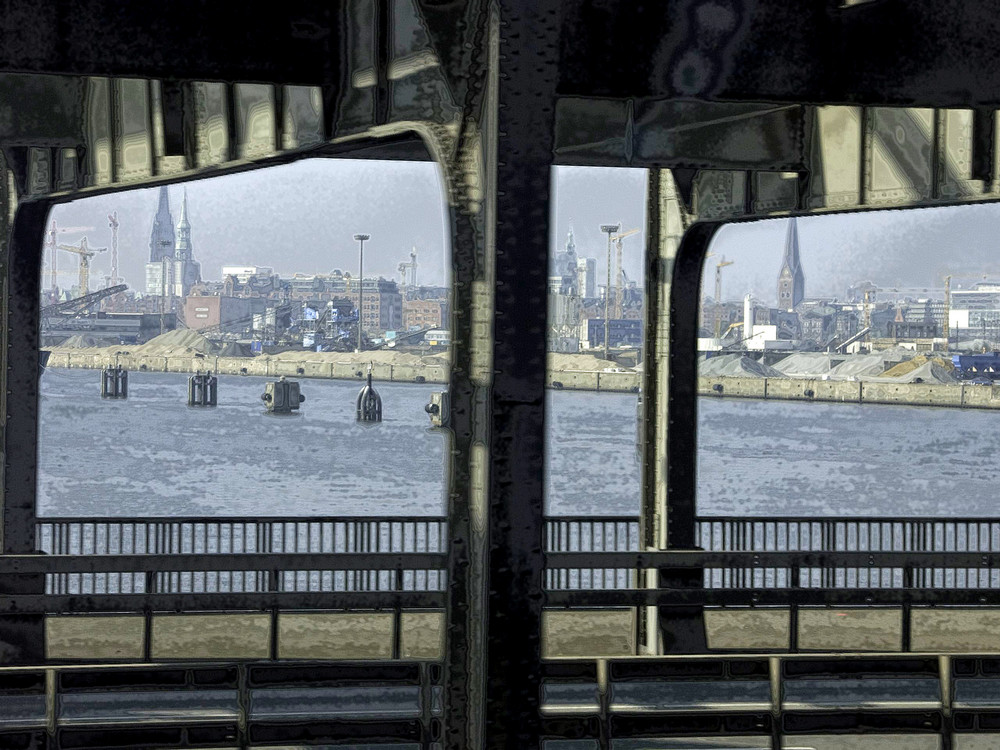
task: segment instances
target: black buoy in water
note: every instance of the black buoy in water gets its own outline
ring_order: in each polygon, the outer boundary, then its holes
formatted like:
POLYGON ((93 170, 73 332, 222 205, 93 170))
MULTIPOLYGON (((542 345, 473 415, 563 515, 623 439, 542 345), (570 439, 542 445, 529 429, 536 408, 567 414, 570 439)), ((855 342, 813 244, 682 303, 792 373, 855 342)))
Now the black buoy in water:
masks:
POLYGON ((210 371, 202 374, 200 370, 194 375, 189 378, 188 387, 188 406, 217 406, 217 399, 218 379, 210 371))
POLYGON ((430 416, 432 427, 439 428, 448 426, 450 409, 449 396, 447 391, 433 393, 429 402, 424 408, 426 413, 430 416))
POLYGON ((376 422, 382 421, 382 405, 381 398, 372 386, 372 379, 373 363, 370 363, 367 378, 367 383, 361 390, 357 398, 357 422, 376 422))
POLYGON ((261 397, 265 404, 267 412, 274 414, 291 414, 293 410, 297 411, 301 403, 305 401, 305 397, 300 392, 300 384, 296 381, 286 380, 285 376, 281 376, 278 381, 272 381, 265 384, 265 392, 261 397))
POLYGON ((119 364, 114 367, 110 367, 103 369, 102 373, 101 390, 101 397, 115 399, 127 399, 128 395, 128 371, 123 369, 119 364))

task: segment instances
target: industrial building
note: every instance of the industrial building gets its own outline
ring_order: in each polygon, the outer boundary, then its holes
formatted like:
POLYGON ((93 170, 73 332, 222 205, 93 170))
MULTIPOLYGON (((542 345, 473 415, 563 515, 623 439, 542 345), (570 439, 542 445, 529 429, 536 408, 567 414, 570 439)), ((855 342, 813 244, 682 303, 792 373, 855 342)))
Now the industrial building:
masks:
POLYGON ((116 344, 141 344, 166 331, 175 330, 177 323, 177 317, 174 313, 158 314, 104 312, 88 315, 59 315, 48 318, 42 343, 46 346, 58 346, 71 337, 85 336, 96 346, 108 346, 116 344))
MULTIPOLYGON (((641 320, 631 319, 610 319, 608 328, 609 332, 608 343, 609 348, 630 347, 640 347, 643 341, 643 325, 641 320)), ((586 348, 596 349, 604 346, 605 338, 605 322, 603 318, 591 318, 587 320, 586 337, 586 348)))

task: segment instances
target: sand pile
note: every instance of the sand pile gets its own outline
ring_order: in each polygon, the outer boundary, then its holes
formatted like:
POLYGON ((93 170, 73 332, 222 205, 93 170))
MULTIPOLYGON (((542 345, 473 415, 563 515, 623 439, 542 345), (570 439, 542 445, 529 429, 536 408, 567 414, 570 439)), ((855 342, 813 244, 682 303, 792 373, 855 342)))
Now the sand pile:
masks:
POLYGON ((59 344, 49 348, 62 349, 92 348, 101 346, 101 342, 92 336, 84 334, 78 334, 71 337, 59 344))
POLYGON ((708 377, 784 377, 782 373, 773 367, 761 363, 745 355, 734 353, 699 360, 698 367, 698 376, 708 377))
POLYGON ((942 358, 931 358, 921 355, 893 367, 877 377, 868 378, 872 381, 898 383, 941 383, 950 384, 957 383, 959 379, 955 376, 953 365, 942 358))
POLYGON ((825 352, 798 352, 789 355, 774 364, 773 367, 787 377, 821 378, 829 375, 831 369, 844 360, 844 356, 834 357, 825 352))
POLYGON ((887 363, 889 367, 913 358, 913 352, 901 349, 889 349, 866 354, 853 356, 830 370, 830 379, 837 380, 852 380, 862 377, 874 377, 882 375, 887 370, 887 363))
POLYGON ((177 329, 157 336, 140 346, 134 348, 132 352, 137 355, 156 356, 187 355, 198 353, 205 355, 215 355, 213 344, 203 335, 192 329, 177 329))

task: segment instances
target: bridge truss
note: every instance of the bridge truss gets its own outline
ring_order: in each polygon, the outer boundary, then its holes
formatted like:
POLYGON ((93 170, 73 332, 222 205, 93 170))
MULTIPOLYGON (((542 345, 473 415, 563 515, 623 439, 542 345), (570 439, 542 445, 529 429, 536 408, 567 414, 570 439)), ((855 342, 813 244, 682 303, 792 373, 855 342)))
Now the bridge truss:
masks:
MULTIPOLYGON (((734 543, 705 550, 695 509, 695 346, 699 280, 708 243, 721 222, 781 215, 1000 200, 996 115, 1000 51, 1000 19, 988 2, 826 2, 803 8, 784 1, 703 4, 687 0, 647 4, 556 0, 441 3, 424 0, 274 6, 264 17, 203 3, 123 6, 110 24, 102 2, 85 0, 64 8, 20 0, 8 3, 0 23, 0 247, 6 344, 0 351, 4 415, 0 640, 11 687, 34 708, 3 728, 9 747, 165 746, 240 747, 360 739, 452 748, 535 748, 560 738, 605 748, 621 738, 751 736, 776 749, 789 739, 860 732, 939 738, 945 748, 963 733, 996 733, 995 646, 962 656, 936 645, 919 657, 900 648, 866 654, 828 649, 815 658, 770 646, 758 654, 704 653, 705 615, 717 609, 786 609, 791 634, 809 607, 892 611, 911 618, 929 607, 994 617, 994 553, 977 549, 758 549, 741 546, 758 528, 733 521, 734 543), (441 552, 354 559, 313 551, 222 554, 177 550, 38 553, 42 543, 36 514, 38 278, 47 214, 56 201, 293 161, 311 156, 437 160, 443 175, 454 260, 448 542, 441 552), (545 308, 552 165, 638 166, 649 170, 642 504, 635 550, 550 550, 544 517, 545 371, 545 308), (441 655, 415 667, 402 657, 383 672, 371 658, 359 670, 333 656, 300 662, 280 649, 283 617, 394 610, 413 615, 435 608, 443 612, 441 655), (543 659, 542 631, 550 607, 633 611, 639 659, 543 659), (267 634, 267 651, 165 664, 97 668, 96 662, 181 656, 162 636, 176 619, 255 615, 246 627, 267 634), (318 709, 307 717, 264 707, 277 680, 293 691, 306 670, 315 690, 374 682, 408 691, 402 719, 361 714, 355 698, 351 718, 318 709), (88 616, 125 617, 140 636, 140 652, 66 660, 49 654, 57 622, 88 616), (95 700, 121 694, 122 686, 147 686, 164 713, 144 726, 123 730, 120 711, 86 714, 95 700), (403 584, 403 590, 289 591, 285 575, 300 571, 358 573, 403 584), (167 682, 181 692, 203 684, 218 701, 216 719, 169 710, 159 692, 167 682), (254 591, 184 591, 181 574, 230 573, 234 564, 256 584, 254 591), (554 585, 551 576, 607 569, 629 570, 635 584, 573 589, 554 585), (832 678, 883 690, 808 704, 796 690, 809 681, 814 699, 832 678), (700 703, 642 704, 649 682, 681 683, 700 703), (72 588, 108 575, 141 582, 127 593, 72 588), (441 590, 406 590, 406 572, 440 571, 441 590), (746 683, 746 701, 726 700, 706 683, 746 683), (961 584, 936 583, 939 570, 965 571, 961 584), (567 684, 572 700, 544 690, 552 679, 567 684), (866 575, 856 587, 838 584, 844 570, 866 575)), ((92 530, 113 522, 91 518, 92 530)))

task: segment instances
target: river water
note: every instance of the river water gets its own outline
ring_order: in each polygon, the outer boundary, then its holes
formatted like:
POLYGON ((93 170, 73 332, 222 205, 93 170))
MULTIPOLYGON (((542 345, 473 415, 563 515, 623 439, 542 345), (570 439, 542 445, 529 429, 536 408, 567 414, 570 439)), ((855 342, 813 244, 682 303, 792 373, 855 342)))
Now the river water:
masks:
MULTIPOLYGON (((100 399, 98 371, 48 369, 41 378, 38 507, 41 516, 243 516, 436 515, 445 513, 445 435, 430 428, 424 408, 435 385, 376 383, 383 400, 384 422, 367 427, 356 424, 353 413, 360 382, 301 380, 305 401, 298 416, 265 416, 260 398, 265 381, 261 378, 220 377, 219 407, 204 409, 186 407, 187 375, 130 372, 130 395, 126 402, 100 399)), ((705 399, 699 405, 698 509, 701 514, 792 515, 1000 515, 996 462, 1000 449, 1000 413, 924 407, 705 399)), ((635 395, 551 390, 548 397, 547 513, 637 515, 639 504, 639 466, 635 451, 635 395)))

